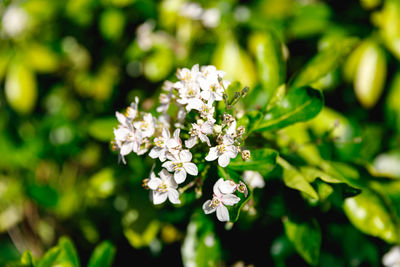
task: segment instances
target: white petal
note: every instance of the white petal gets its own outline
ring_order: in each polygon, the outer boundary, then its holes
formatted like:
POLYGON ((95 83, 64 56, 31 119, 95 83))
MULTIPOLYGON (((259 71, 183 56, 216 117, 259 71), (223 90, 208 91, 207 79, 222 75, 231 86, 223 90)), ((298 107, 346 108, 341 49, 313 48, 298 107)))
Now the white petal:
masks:
POLYGON ((190 151, 188 150, 182 150, 180 153, 180 158, 181 162, 190 162, 192 158, 192 155, 190 151))
POLYGON ((229 164, 230 160, 229 155, 228 157, 227 153, 225 153, 221 155, 220 156, 218 159, 218 163, 221 167, 225 167, 229 164))
POLYGON ((228 146, 228 145, 232 145, 234 143, 234 139, 230 136, 228 135, 224 135, 223 138, 223 143, 228 146))
POLYGON ((162 180, 159 178, 153 178, 149 180, 148 184, 147 184, 150 189, 155 190, 159 187, 158 186, 162 183, 162 180))
POLYGON ((217 147, 211 147, 208 154, 205 159, 205 160, 210 161, 212 161, 216 159, 216 157, 217 159, 219 155, 217 147))
POLYGON ((155 159, 159 157, 163 149, 159 147, 154 147, 150 150, 149 155, 150 157, 154 159, 155 159))
POLYGON ((224 194, 229 194, 233 193, 236 189, 236 183, 231 180, 226 180, 219 186, 219 190, 224 194))
POLYGON ((187 173, 189 173, 191 175, 196 176, 198 174, 198 170, 197 166, 193 163, 189 163, 191 162, 187 163, 184 163, 183 166, 187 173))
POLYGON ((205 134, 208 135, 213 133, 213 131, 214 123, 210 121, 205 122, 201 127, 201 131, 205 134))
POLYGON ((168 193, 168 197, 170 202, 174 204, 179 204, 181 203, 179 199, 179 192, 175 189, 169 188, 168 193))
POLYGON ((170 139, 170 133, 168 129, 167 128, 163 128, 162 133, 163 138, 166 140, 170 139))
POLYGON ((227 154, 228 157, 232 158, 236 158, 236 157, 238 153, 238 151, 236 147, 232 145, 228 146, 227 146, 225 154, 227 154))
POLYGON ((209 88, 205 87, 208 85, 204 85, 202 86, 208 89, 202 89, 205 90, 201 92, 201 97, 206 100, 209 100, 211 96, 211 91, 210 93, 209 88))
POLYGON ((134 143, 130 142, 126 143, 125 143, 121 146, 120 153, 123 157, 124 156, 130 153, 133 149, 134 143))
POLYGON ((204 102, 198 98, 192 98, 188 100, 188 105, 186 106, 186 110, 189 111, 193 109, 198 110, 202 109, 201 108, 204 104, 204 102))
POLYGON ((176 172, 175 171, 174 178, 177 184, 183 183, 185 181, 187 174, 185 170, 183 169, 180 170, 176 172))
POLYGON ((216 209, 217 216, 218 220, 222 221, 220 222, 229 221, 229 212, 227 208, 223 205, 219 205, 216 209))
POLYGON ((163 162, 162 167, 166 168, 169 172, 173 172, 174 168, 173 167, 173 163, 172 161, 168 161, 164 163, 163 162))
POLYGON ((220 190, 219 189, 219 188, 224 181, 224 179, 223 178, 219 178, 219 180, 215 183, 213 187, 213 191, 216 196, 220 196, 222 194, 220 190))
POLYGON ((211 146, 209 139, 207 136, 201 133, 200 132, 199 137, 202 142, 205 142, 209 145, 207 146, 211 146))
POLYGON ((187 140, 185 140, 185 145, 187 148, 191 148, 195 145, 196 145, 198 139, 197 136, 192 136, 187 140))
POLYGON ((166 158, 168 151, 166 149, 162 149, 162 150, 159 156, 159 160, 162 162, 163 162, 167 159, 166 158))
POLYGON ((153 202, 155 205, 160 204, 166 201, 166 200, 168 196, 167 192, 162 192, 162 193, 155 191, 153 191, 153 202))
POLYGON ((240 198, 235 195, 231 194, 226 194, 222 196, 222 201, 224 205, 227 205, 232 206, 236 204, 240 201, 240 198))
POLYGON ((207 200, 203 205, 202 207, 205 213, 205 214, 209 214, 215 211, 216 209, 216 208, 211 206, 211 200, 207 200))
POLYGON ((115 139, 118 140, 125 141, 130 132, 129 128, 121 127, 114 130, 115 139))
POLYGON ((125 125, 126 123, 126 118, 122 113, 116 112, 116 114, 117 120, 121 123, 119 124, 125 125))

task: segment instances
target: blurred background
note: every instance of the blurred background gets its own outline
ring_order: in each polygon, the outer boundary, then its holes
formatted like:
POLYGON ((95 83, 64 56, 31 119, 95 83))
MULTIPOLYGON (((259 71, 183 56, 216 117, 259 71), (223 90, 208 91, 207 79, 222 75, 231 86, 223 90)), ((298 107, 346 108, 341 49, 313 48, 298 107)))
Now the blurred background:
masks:
MULTIPOLYGON (((327 74, 312 81, 312 86, 324 92, 326 107, 311 127, 320 136, 330 127, 327 123, 340 119, 342 143, 331 148, 339 160, 364 166, 367 174, 392 181, 400 178, 400 75, 399 71, 400 47, 400 2, 396 0, 325 1, 309 0, 258 0, 254 1, 222 0, 215 1, 153 0, 0 0, 0 265, 18 261, 26 249, 39 258, 63 236, 68 236, 75 245, 84 267, 95 246, 104 240, 110 240, 116 248, 115 266, 126 266, 126 260, 154 265, 169 262, 175 266, 189 265, 188 253, 181 249, 183 243, 190 247, 186 229, 193 210, 186 207, 154 207, 141 181, 148 176, 152 162, 148 157, 128 156, 127 165, 118 164, 118 155, 109 148, 117 122, 114 116, 139 95, 143 110, 154 110, 163 80, 173 80, 177 68, 212 64, 227 72, 227 79, 251 87, 253 97, 245 105, 254 109, 263 105, 281 83, 290 82, 319 53, 329 54, 321 61, 326 62, 340 54, 334 48, 353 37, 355 43, 342 60, 332 63, 327 74), (274 69, 275 52, 282 55, 283 68, 274 69), (266 51, 260 53, 260 42, 266 51)), ((230 231, 226 231, 223 224, 215 223, 215 230, 219 249, 213 257, 226 265, 243 266, 247 264, 285 266, 295 262, 307 266, 294 251, 283 234, 281 219, 284 210, 293 205, 282 200, 284 190, 278 181, 271 179, 255 218, 241 221, 230 231)), ((395 241, 376 234, 369 235, 342 211, 315 213, 324 232, 320 266, 379 266, 383 255, 395 241)), ((202 246, 195 251, 200 255, 210 253, 202 246)), ((313 78, 311 71, 303 75, 313 78)), ((393 197, 399 199, 397 190, 393 197)))

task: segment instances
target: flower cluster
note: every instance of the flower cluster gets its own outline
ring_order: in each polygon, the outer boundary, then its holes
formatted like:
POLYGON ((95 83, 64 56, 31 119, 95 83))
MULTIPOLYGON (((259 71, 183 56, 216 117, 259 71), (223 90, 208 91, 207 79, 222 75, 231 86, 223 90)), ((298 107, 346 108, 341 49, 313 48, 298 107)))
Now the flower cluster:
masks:
MULTIPOLYGON (((144 186, 152 191, 152 199, 154 204, 164 203, 168 197, 170 203, 180 204, 179 196, 184 190, 177 187, 186 182, 189 175, 196 179, 200 180, 205 179, 205 174, 199 175, 198 165, 202 163, 208 165, 213 161, 217 161, 220 167, 226 167, 241 151, 243 160, 250 158, 250 151, 241 149, 245 128, 237 125, 236 118, 217 106, 220 101, 226 101, 226 91, 231 82, 223 79, 225 73, 212 66, 203 66, 195 65, 190 69, 184 68, 177 71, 178 82, 166 81, 163 86, 163 91, 160 95, 160 105, 156 107, 157 117, 150 113, 138 111, 139 102, 137 98, 126 110, 125 114, 115 112, 120 125, 114 131, 115 139, 112 143, 115 150, 119 151, 120 158, 125 164, 125 156, 132 152, 138 155, 147 154, 152 158, 157 160, 154 166, 160 169, 158 176, 152 171, 149 178, 144 180, 144 186)), ((238 185, 225 183, 220 179, 214 189, 214 198, 205 207, 204 212, 209 213, 216 210, 218 219, 222 221, 230 220, 225 205, 233 205, 239 202, 240 198, 232 194, 236 190, 241 190, 247 194, 247 187, 242 183, 238 185)))

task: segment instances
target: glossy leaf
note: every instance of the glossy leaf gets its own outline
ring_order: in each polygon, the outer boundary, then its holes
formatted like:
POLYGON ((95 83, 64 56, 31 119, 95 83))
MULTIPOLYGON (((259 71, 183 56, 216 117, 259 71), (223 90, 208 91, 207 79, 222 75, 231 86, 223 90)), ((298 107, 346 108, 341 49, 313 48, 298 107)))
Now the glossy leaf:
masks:
POLYGON ((390 86, 388 95, 387 95, 385 103, 386 103, 385 108, 388 125, 393 128, 400 132, 400 71, 397 71, 390 86))
POLYGON ((185 266, 219 266, 222 255, 221 245, 219 239, 219 238, 216 234, 212 221, 209 217, 199 212, 196 216, 193 217, 188 225, 185 239, 181 248, 182 258, 183 262, 185 266))
POLYGON ((114 246, 111 242, 107 241, 104 241, 96 247, 93 252, 90 258, 87 266, 90 267, 107 267, 111 266, 114 259, 115 254, 116 250, 114 246))
POLYGON ((398 227, 393 221, 390 214, 385 205, 379 197, 370 191, 363 191, 361 194, 355 197, 346 199, 343 208, 351 223, 360 230, 365 233, 382 239, 390 243, 398 242, 399 238, 397 231, 398 227))
POLYGON ((233 170, 239 171, 252 170, 258 171, 261 173, 267 173, 275 167, 278 154, 278 152, 272 149, 264 148, 266 149, 255 149, 251 150, 251 156, 249 160, 244 161, 239 157, 231 161, 228 167, 233 170))
POLYGON ((315 219, 308 221, 296 221, 286 217, 282 220, 284 225, 286 235, 293 244, 297 251, 302 257, 306 262, 315 267, 318 264, 321 246, 321 240, 322 240, 320 227, 318 223, 315 219))
POLYGON ((287 186, 293 189, 298 190, 304 193, 310 197, 316 200, 320 199, 319 198, 318 194, 303 175, 303 174, 296 169, 296 168, 291 165, 285 160, 284 159, 279 157, 276 162, 283 168, 283 180, 286 186, 287 186))
POLYGON ((347 38, 320 51, 317 55, 313 57, 296 77, 290 87, 295 88, 306 85, 310 85, 311 83, 315 82, 329 73, 335 69, 344 59, 348 54, 354 47, 357 42, 357 40, 353 38, 347 38))
POLYGON ((62 251, 62 253, 60 256, 60 262, 64 262, 68 263, 72 267, 79 267, 80 265, 79 258, 75 247, 71 241, 68 237, 61 237, 59 241, 58 246, 62 251))
POLYGON ((324 99, 322 94, 320 91, 307 87, 300 87, 289 91, 286 96, 275 104, 275 106, 268 111, 261 122, 256 126, 255 131, 277 130, 298 122, 303 122, 311 119, 317 115, 321 110, 324 103, 324 99))

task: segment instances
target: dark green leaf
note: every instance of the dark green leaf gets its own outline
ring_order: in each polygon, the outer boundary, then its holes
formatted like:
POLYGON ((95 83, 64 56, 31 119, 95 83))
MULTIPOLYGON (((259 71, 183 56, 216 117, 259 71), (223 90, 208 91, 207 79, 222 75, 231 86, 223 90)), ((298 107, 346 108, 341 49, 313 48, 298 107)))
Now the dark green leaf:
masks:
POLYGON ((107 267, 111 266, 112 263, 115 255, 115 248, 113 244, 108 241, 104 241, 96 247, 89 260, 88 267, 107 267))
POLYGON ((269 172, 275 167, 278 154, 278 152, 272 149, 267 148, 263 149, 257 149, 251 150, 251 159, 244 161, 239 157, 232 161, 230 163, 228 168, 238 171, 253 170, 258 171, 263 174, 269 172))
POLYGON ((313 266, 317 265, 319 259, 321 244, 321 230, 318 222, 314 219, 307 221, 296 221, 290 218, 286 217, 283 220, 285 231, 288 238, 293 244, 298 253, 302 256, 305 261, 313 266))
POLYGON ((255 127, 254 131, 264 131, 277 130, 298 122, 303 122, 311 119, 317 115, 322 109, 324 102, 323 96, 321 92, 310 87, 301 87, 289 91, 286 96, 275 104, 266 114, 261 122, 255 127))

